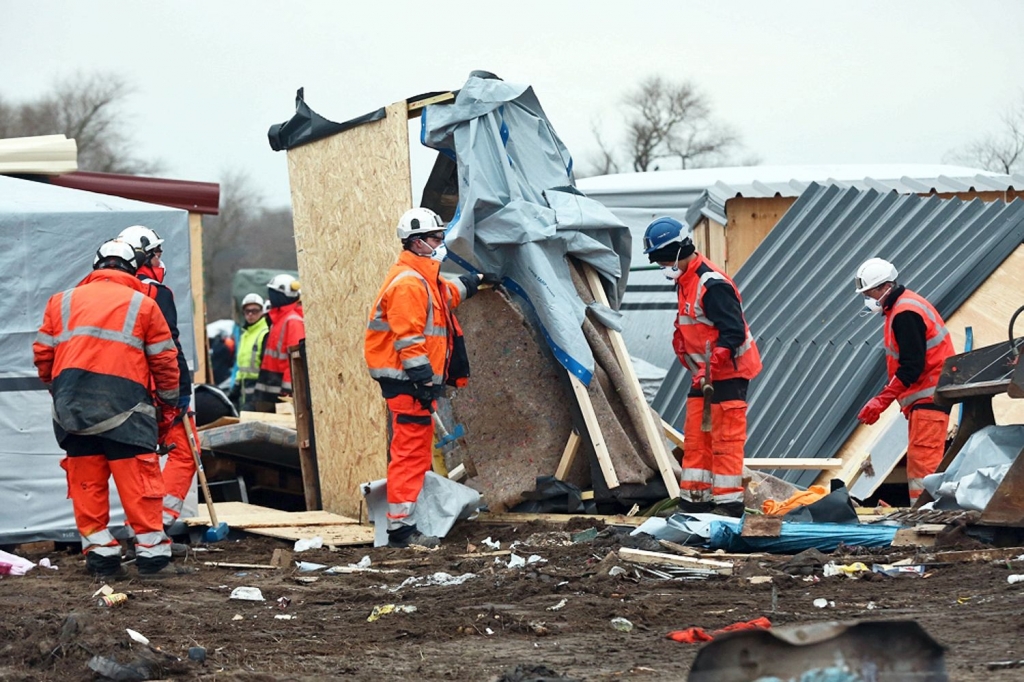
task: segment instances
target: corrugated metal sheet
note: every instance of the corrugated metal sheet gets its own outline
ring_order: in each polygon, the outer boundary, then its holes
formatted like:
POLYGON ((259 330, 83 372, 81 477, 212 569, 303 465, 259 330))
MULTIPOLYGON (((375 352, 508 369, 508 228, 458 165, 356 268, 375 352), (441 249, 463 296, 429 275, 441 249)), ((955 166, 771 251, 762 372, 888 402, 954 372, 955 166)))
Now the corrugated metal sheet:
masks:
MULTIPOLYGON (((1024 187, 1024 176, 1013 179, 965 167, 930 164, 861 164, 853 165, 756 166, 752 167, 698 169, 609 175, 580 179, 577 187, 605 205, 630 228, 633 238, 633 266, 648 265, 642 251, 642 234, 651 220, 663 215, 684 219, 693 203, 708 189, 720 198, 718 211, 724 211, 725 196, 797 196, 814 181, 825 185, 830 178, 844 186, 898 191, 904 193, 974 186, 978 189, 1005 190, 1010 184, 1019 189, 1024 187)), ((632 355, 665 369, 676 362, 670 345, 675 296, 673 288, 656 272, 631 272, 623 302, 624 328, 623 334, 632 355)))
POLYGON ((177 208, 196 213, 214 215, 219 212, 219 196, 220 188, 218 183, 178 180, 137 176, 121 174, 77 171, 56 176, 37 176, 51 184, 76 189, 126 198, 149 203, 177 208))
MULTIPOLYGON (((747 457, 833 457, 855 428, 857 411, 883 384, 885 375, 880 316, 858 317, 862 299, 852 290, 855 268, 867 258, 880 255, 894 262, 900 270, 900 282, 929 299, 945 318, 952 314, 1024 239, 1024 201, 1004 202, 963 201, 812 183, 736 275, 748 321, 761 350, 765 370, 750 384, 747 457)), ((675 362, 653 404, 670 423, 682 424, 689 379, 682 366, 675 362)), ((803 485, 817 472, 789 472, 787 478, 803 485)))

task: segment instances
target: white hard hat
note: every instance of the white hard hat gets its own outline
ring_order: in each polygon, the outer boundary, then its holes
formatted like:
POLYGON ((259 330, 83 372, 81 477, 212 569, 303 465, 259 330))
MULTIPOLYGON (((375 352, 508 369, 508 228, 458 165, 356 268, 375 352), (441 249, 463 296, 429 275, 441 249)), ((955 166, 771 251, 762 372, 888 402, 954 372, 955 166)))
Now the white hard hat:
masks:
POLYGON ((855 282, 857 293, 862 293, 886 282, 895 282, 898 275, 896 267, 888 261, 876 257, 868 260, 861 264, 856 273, 855 282))
POLYGON ((396 230, 398 238, 403 242, 413 237, 420 236, 444 230, 444 225, 439 215, 427 208, 418 207, 406 211, 400 219, 396 230))
POLYGON ((139 266, 137 258, 138 254, 132 245, 121 239, 113 239, 105 242, 97 249, 93 263, 93 268, 97 269, 103 261, 110 259, 118 259, 121 263, 113 262, 121 269, 135 274, 139 266))
POLYGON ((298 298, 300 295, 300 283, 296 278, 288 274, 280 274, 273 277, 268 283, 268 289, 277 291, 285 295, 290 298, 298 298))
POLYGON ((242 309, 250 305, 257 305, 262 308, 264 305, 264 301, 263 297, 256 293, 249 293, 242 299, 241 304, 242 309))
POLYGON ((134 225, 124 229, 119 233, 118 238, 125 240, 135 248, 143 251, 149 253, 162 245, 164 241, 155 231, 147 227, 140 225, 134 225))

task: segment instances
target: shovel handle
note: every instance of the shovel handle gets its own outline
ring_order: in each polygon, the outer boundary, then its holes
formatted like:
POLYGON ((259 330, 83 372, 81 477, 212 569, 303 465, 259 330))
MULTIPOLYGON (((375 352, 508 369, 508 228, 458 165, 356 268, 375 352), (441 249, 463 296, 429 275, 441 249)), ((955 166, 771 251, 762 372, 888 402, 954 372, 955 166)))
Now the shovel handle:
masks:
MULTIPOLYGON (((187 435, 190 448, 197 470, 197 476, 206 501, 211 522, 211 527, 217 528, 219 524, 212 500, 198 448, 198 439, 194 429, 194 421, 190 418, 185 418, 183 422, 187 435)), ((187 416, 191 417, 193 413, 189 412, 187 416)))

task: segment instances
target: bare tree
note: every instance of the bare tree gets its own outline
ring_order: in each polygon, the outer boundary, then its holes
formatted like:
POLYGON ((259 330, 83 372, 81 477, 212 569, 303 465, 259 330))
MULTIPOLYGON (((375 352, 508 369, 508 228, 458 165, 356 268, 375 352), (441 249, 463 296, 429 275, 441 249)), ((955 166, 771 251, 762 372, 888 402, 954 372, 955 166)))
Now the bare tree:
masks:
POLYGON ((267 209, 247 172, 236 169, 226 172, 221 179, 221 194, 219 215, 204 219, 203 239, 204 283, 209 320, 232 317, 231 289, 236 272, 244 268, 296 269, 296 255, 290 209, 267 209))
POLYGON ((986 170, 1008 174, 1024 170, 1024 91, 1022 91, 1016 104, 1008 108, 1002 116, 1002 129, 997 132, 988 134, 968 143, 964 146, 949 153, 944 157, 944 161, 979 167, 986 170))
POLYGON ((588 166, 581 172, 577 171, 576 175, 581 178, 593 175, 601 175, 612 174, 620 172, 620 167, 610 146, 606 144, 602 136, 598 122, 594 121, 590 127, 598 147, 597 152, 588 157, 588 166))
MULTIPOLYGON (((630 167, 638 172, 668 168, 687 168, 717 166, 728 161, 730 153, 742 147, 739 137, 730 127, 714 121, 709 101, 690 81, 670 82, 658 76, 646 78, 623 98, 626 128, 623 148, 630 167)), ((594 130, 599 152, 592 163, 598 169, 611 168, 614 173, 619 167, 614 149, 606 144, 594 130)))
POLYGON ((51 90, 35 100, 14 104, 0 100, 0 137, 19 137, 52 134, 63 134, 77 141, 79 169, 93 171, 140 174, 150 174, 159 171, 160 163, 137 157, 133 151, 133 142, 123 110, 124 102, 135 92, 135 88, 121 76, 109 73, 79 74, 56 80, 51 90))

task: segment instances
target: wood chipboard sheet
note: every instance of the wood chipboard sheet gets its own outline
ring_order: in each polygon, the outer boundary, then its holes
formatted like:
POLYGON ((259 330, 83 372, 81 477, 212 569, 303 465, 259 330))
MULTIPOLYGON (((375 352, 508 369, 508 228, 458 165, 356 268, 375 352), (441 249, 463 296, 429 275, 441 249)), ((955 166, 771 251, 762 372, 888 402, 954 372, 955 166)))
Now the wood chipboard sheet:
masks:
POLYGON ((286 526, 267 528, 246 528, 246 532, 264 536, 290 540, 310 539, 314 537, 321 537, 325 546, 330 547, 373 544, 375 532, 374 525, 369 525, 346 524, 329 526, 286 526))
MULTIPOLYGON (((324 511, 291 512, 239 502, 220 502, 213 505, 219 521, 226 523, 231 527, 242 529, 296 526, 334 525, 349 525, 359 523, 356 519, 324 511)), ((194 517, 182 520, 188 526, 210 525, 210 516, 207 508, 204 504, 194 517)))

